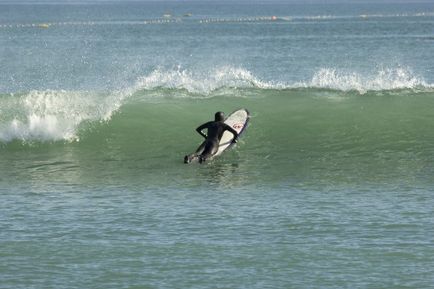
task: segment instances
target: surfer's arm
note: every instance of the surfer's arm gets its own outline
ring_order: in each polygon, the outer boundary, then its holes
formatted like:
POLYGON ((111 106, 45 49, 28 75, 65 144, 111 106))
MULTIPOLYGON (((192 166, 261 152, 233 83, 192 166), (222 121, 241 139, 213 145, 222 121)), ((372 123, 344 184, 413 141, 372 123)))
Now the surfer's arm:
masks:
POLYGON ((202 132, 202 130, 208 127, 209 122, 208 122, 204 124, 203 124, 197 128, 196 129, 197 132, 206 139, 207 137, 207 135, 202 132))
POLYGON ((227 130, 233 134, 234 136, 233 142, 237 142, 238 138, 238 134, 237 131, 236 131, 231 127, 228 125, 226 125, 225 130, 227 130))

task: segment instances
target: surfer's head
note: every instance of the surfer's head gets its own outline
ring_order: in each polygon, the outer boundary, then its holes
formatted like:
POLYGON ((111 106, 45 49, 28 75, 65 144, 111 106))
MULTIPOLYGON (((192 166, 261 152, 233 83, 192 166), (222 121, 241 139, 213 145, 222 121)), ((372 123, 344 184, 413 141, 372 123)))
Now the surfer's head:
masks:
POLYGON ((219 111, 220 112, 216 112, 215 115, 215 121, 224 121, 225 119, 224 113, 219 111))

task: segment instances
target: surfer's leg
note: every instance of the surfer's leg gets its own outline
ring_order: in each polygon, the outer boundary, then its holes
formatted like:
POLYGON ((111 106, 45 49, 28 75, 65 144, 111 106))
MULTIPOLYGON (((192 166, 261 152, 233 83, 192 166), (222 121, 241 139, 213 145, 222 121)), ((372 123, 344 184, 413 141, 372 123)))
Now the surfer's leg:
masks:
POLYGON ((194 153, 187 155, 184 158, 184 163, 189 163, 194 160, 194 159, 199 157, 199 155, 203 152, 205 145, 206 142, 203 142, 197 149, 194 153))
POLYGON ((199 162, 201 163, 205 161, 210 157, 216 153, 218 149, 218 142, 207 142, 205 145, 205 147, 202 154, 199 157, 199 162))
POLYGON ((189 163, 196 159, 200 157, 200 155, 196 153, 191 153, 193 154, 187 155, 184 157, 184 163, 189 163))
POLYGON ((205 144, 206 146, 206 141, 204 141, 197 149, 195 153, 193 154, 197 155, 201 154, 204 150, 205 144))

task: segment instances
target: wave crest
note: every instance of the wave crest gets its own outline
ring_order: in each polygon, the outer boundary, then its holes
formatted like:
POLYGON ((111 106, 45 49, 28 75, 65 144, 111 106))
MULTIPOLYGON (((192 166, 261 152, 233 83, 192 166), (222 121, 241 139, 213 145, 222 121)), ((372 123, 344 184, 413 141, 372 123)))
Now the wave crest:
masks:
POLYGON ((172 70, 156 69, 149 74, 138 79, 135 85, 134 90, 138 91, 143 90, 153 90, 159 88, 185 90, 192 94, 209 95, 220 89, 227 88, 244 88, 277 89, 320 88, 331 89, 345 91, 357 91, 362 94, 372 91, 403 89, 432 88, 433 85, 428 84, 421 78, 415 75, 410 69, 401 67, 395 68, 386 68, 378 70, 372 73, 365 74, 340 70, 333 68, 322 68, 315 72, 310 80, 306 81, 289 83, 262 80, 246 69, 226 66, 206 72, 196 73, 183 69, 179 68, 172 70))
POLYGON ((415 75, 408 69, 403 68, 389 69, 383 69, 379 70, 371 76, 365 76, 359 73, 353 72, 344 72, 329 68, 323 68, 315 73, 310 82, 300 84, 301 87, 307 87, 322 88, 346 91, 357 91, 362 94, 364 94, 369 91, 393 90, 400 89, 408 89, 429 88, 433 87, 415 75))
POLYGON ((158 68, 147 75, 139 78, 136 84, 136 90, 151 90, 157 88, 180 89, 184 89, 191 93, 208 95, 216 90, 227 87, 238 88, 260 88, 264 89, 282 87, 281 85, 260 80, 249 71, 245 69, 226 66, 225 67, 221 67, 208 72, 195 73, 184 69, 179 68, 172 70, 166 70, 158 68))

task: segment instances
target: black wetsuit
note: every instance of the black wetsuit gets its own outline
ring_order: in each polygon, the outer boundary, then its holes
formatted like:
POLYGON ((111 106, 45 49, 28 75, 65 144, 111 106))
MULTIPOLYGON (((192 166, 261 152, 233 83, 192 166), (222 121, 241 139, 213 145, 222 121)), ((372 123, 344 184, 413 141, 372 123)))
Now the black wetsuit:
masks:
POLYGON ((196 131, 200 134, 206 139, 203 145, 198 148, 196 152, 198 154, 203 150, 199 158, 201 162, 205 160, 216 153, 218 149, 220 140, 223 134, 226 130, 230 131, 234 136, 234 141, 236 141, 238 137, 238 133, 231 127, 222 121, 210 121, 198 127, 196 131), (206 128, 207 130, 207 136, 201 131, 206 128))

